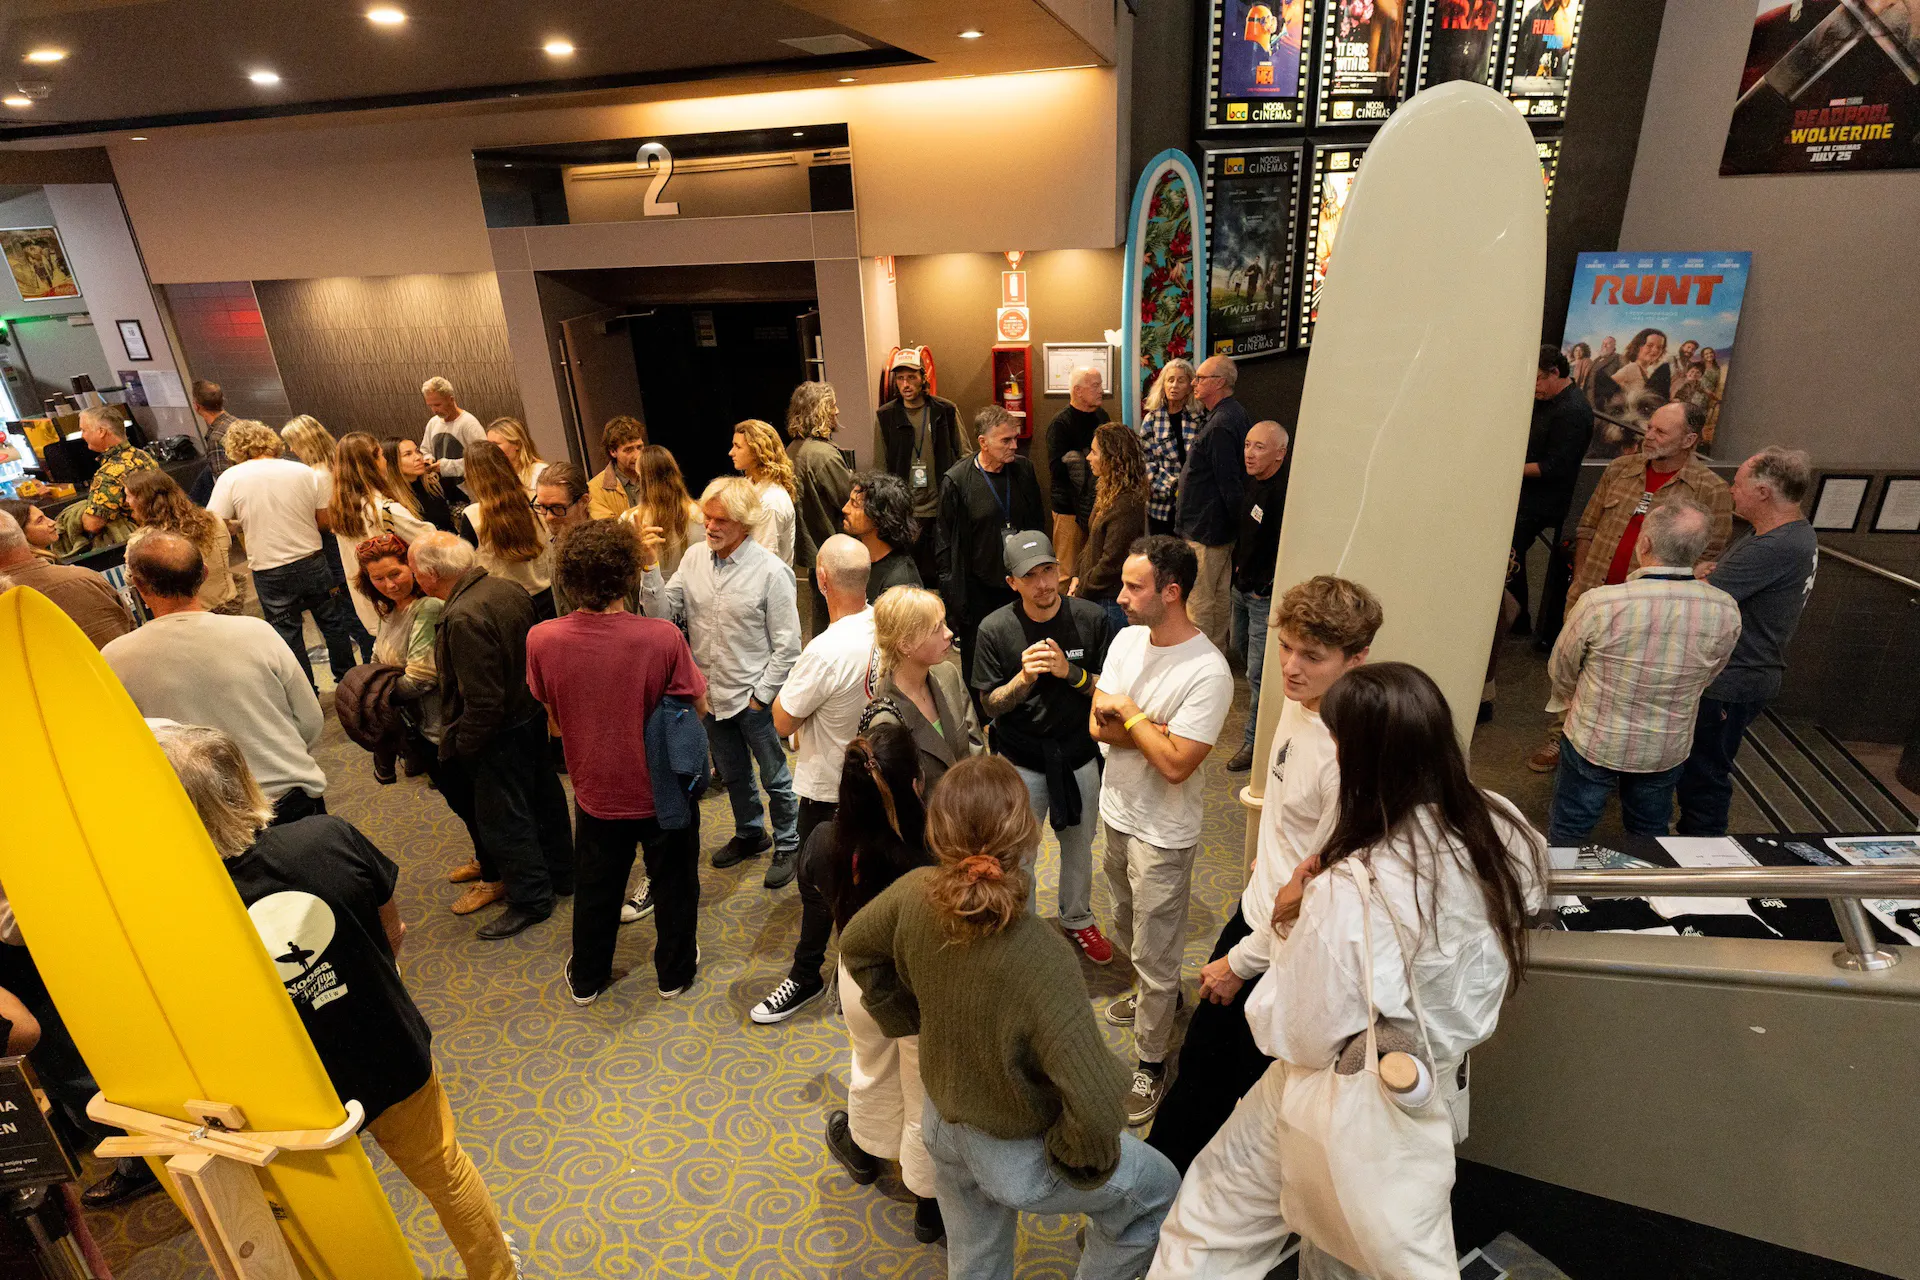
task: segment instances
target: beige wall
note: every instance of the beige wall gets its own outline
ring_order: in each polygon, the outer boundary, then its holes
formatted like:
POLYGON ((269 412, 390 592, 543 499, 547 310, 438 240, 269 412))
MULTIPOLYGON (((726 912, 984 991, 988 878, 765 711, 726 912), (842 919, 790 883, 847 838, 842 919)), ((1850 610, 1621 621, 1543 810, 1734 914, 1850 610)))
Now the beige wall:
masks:
POLYGON ((839 122, 850 125, 861 255, 1113 246, 1119 238, 1116 75, 1093 68, 1053 72, 438 118, 316 117, 265 125, 174 130, 110 147, 114 166, 153 280, 165 283, 485 271, 493 266, 470 154, 475 147, 839 122))

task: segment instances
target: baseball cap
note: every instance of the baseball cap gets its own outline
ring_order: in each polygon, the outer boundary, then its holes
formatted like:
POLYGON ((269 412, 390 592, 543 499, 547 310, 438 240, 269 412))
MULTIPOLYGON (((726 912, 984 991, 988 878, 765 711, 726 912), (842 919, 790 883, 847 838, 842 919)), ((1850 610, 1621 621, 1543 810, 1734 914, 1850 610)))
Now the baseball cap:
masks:
POLYGON ((1051 542, 1047 535, 1039 531, 1023 531, 1007 535, 1004 544, 1004 556, 1008 575, 1021 578, 1040 565, 1058 563, 1051 542))
POLYGON ((890 371, 904 368, 923 372, 923 363, 918 349, 909 347, 900 349, 894 356, 890 371))

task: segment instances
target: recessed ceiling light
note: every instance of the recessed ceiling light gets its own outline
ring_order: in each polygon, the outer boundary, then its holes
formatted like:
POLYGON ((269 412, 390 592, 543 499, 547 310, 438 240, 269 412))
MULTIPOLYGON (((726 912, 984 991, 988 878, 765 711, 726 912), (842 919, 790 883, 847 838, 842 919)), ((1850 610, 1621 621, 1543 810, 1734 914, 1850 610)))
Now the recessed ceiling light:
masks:
POLYGON ((977 29, 968 29, 959 33, 959 38, 970 40, 982 38, 985 33, 977 29))
POLYGON ((856 78, 851 76, 844 77, 840 77, 838 82, 844 84, 856 82, 856 78))
POLYGON ((25 60, 32 63, 43 64, 57 63, 64 60, 68 55, 66 51, 61 49, 47 48, 30 51, 26 56, 25 60))
POLYGON ((575 51, 575 47, 571 42, 564 39, 552 39, 543 45, 543 51, 550 56, 557 57, 564 57, 571 56, 575 51))
POLYGON ((12 108, 27 108, 33 106, 33 99, 18 95, 12 95, 0 100, 6 106, 12 108))
POLYGON ((798 130, 792 132, 792 136, 798 138, 804 136, 804 131, 798 130))
POLYGON ((509 162, 505 162, 503 167, 508 168, 514 167, 513 163, 509 162))
POLYGON ((144 142, 149 140, 145 135, 135 135, 130 137, 129 141, 138 142, 144 142))
POLYGON ((400 9, 389 6, 382 6, 367 10, 365 17, 375 25, 392 26, 404 24, 408 16, 400 9))
POLYGON ((270 70, 260 70, 249 73, 248 77, 251 82, 257 85, 268 86, 280 83, 281 78, 279 74, 270 70))

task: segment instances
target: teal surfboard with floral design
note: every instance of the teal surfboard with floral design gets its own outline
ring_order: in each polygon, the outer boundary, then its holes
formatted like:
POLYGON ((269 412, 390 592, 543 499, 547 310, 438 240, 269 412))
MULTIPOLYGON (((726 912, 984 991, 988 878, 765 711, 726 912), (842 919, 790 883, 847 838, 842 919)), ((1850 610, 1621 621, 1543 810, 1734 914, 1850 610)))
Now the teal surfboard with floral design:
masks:
POLYGON ((1205 275, 1205 232, 1201 181, 1195 163, 1178 148, 1161 152, 1146 165, 1136 187, 1130 213, 1123 303, 1124 337, 1123 368, 1119 376, 1124 422, 1138 426, 1145 397, 1166 361, 1176 358, 1196 359, 1206 350, 1206 309, 1196 299, 1205 275))

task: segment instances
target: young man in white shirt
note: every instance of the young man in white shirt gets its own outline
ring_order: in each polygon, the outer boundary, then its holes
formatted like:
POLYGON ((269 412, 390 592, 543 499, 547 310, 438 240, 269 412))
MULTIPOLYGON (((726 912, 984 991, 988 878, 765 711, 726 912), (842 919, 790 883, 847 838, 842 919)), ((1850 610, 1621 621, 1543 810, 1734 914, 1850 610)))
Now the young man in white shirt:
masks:
POLYGON ((434 376, 422 385, 423 400, 432 413, 423 431, 421 450, 437 461, 442 477, 458 481, 464 477, 465 453, 471 446, 486 439, 485 429, 476 417, 459 406, 451 383, 444 377, 434 376))
POLYGON ((1256 979, 1269 968, 1276 943, 1271 922, 1276 897, 1297 866, 1316 851, 1326 818, 1337 811, 1339 773, 1334 744, 1319 715, 1322 698, 1344 674, 1364 662, 1384 616, 1379 602, 1363 585, 1323 574, 1293 586, 1281 596, 1274 617, 1286 699, 1273 738, 1268 779, 1263 794, 1257 850, 1240 903, 1222 931, 1200 981, 1201 1001, 1188 1025, 1175 1079, 1160 1109, 1149 1141, 1183 1173, 1271 1063, 1255 1044, 1243 1010, 1256 979))
POLYGON ((1129 953, 1136 973, 1137 990, 1119 999, 1106 1011, 1110 1023, 1135 1027, 1138 1064, 1127 1100, 1128 1124, 1143 1124, 1153 1117, 1165 1088, 1165 1057, 1177 1008, 1194 858, 1203 820, 1202 784, 1193 777, 1217 740, 1233 698, 1233 678, 1224 656, 1188 617, 1186 602, 1199 570, 1195 551, 1179 537, 1153 536, 1136 540, 1123 567, 1119 601, 1131 624, 1110 645, 1090 713, 1090 730, 1108 756, 1099 805, 1105 834, 1104 867, 1113 903, 1112 940, 1129 953))
POLYGON ((750 1011, 750 1019, 763 1025, 781 1022, 826 990, 821 972, 834 921, 824 876, 832 855, 832 831, 845 755, 869 700, 874 658, 874 620, 865 596, 871 561, 866 548, 857 539, 838 533, 822 542, 815 561, 816 578, 826 601, 829 624, 805 647, 772 705, 773 727, 783 736, 798 735, 794 786, 799 798, 797 879, 802 908, 800 931, 789 976, 750 1011))

